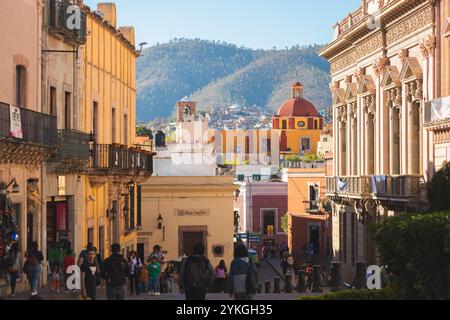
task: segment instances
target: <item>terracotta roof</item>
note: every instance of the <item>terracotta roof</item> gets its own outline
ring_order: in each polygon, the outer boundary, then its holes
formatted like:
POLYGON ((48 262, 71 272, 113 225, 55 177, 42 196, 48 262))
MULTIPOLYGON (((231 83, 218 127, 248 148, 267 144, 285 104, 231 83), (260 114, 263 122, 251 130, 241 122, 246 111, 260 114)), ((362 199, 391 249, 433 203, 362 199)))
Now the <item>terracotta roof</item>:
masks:
POLYGON ((293 116, 296 117, 301 116, 320 117, 316 109, 312 103, 305 99, 301 98, 295 98, 287 101, 281 106, 277 113, 279 117, 289 117, 293 116))
POLYGON ((294 83, 293 83, 292 87, 304 86, 299 82, 298 81, 294 83))

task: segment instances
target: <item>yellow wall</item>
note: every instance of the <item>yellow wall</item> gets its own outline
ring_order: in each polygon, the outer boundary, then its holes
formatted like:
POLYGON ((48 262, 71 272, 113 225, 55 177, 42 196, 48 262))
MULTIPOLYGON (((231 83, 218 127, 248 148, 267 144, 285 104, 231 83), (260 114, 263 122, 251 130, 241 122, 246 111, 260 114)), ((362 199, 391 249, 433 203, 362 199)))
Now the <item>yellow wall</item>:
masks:
POLYGON ((310 153, 317 154, 317 144, 320 140, 320 136, 322 132, 320 128, 320 117, 312 117, 314 123, 317 123, 317 129, 308 129, 308 117, 294 117, 295 121, 295 129, 283 129, 283 121, 286 121, 286 128, 289 128, 290 117, 280 117, 274 119, 275 123, 278 120, 279 124, 280 137, 282 132, 285 132, 287 137, 287 148, 291 148, 290 152, 283 152, 281 153, 294 154, 299 154, 301 150, 300 148, 301 142, 301 138, 310 138, 311 150, 305 153, 310 153), (304 122, 305 126, 300 128, 299 122, 304 122))
MULTIPOLYGON (((87 25, 88 35, 86 45, 82 53, 83 61, 83 102, 84 106, 83 119, 83 130, 90 133, 93 129, 93 103, 98 102, 98 130, 96 138, 98 144, 111 144, 116 143, 130 147, 134 145, 136 134, 136 53, 134 46, 134 39, 128 39, 134 35, 133 28, 124 28, 128 41, 120 31, 116 29, 115 4, 102 4, 101 10, 105 12, 105 20, 101 21, 90 12, 87 17, 87 25), (112 108, 115 109, 115 138, 113 141, 112 126, 112 108), (124 115, 128 116, 126 122, 124 115), (105 22, 110 21, 113 25, 105 22)), ((107 207, 112 199, 121 200, 118 204, 118 216, 120 235, 120 243, 123 248, 128 247, 135 249, 137 238, 135 232, 127 236, 123 235, 124 227, 124 220, 121 216, 124 204, 117 191, 118 185, 111 181, 115 179, 125 193, 125 185, 132 177, 114 177, 108 177, 108 182, 100 186, 92 186, 89 176, 83 179, 83 196, 84 202, 83 211, 84 215, 83 224, 83 245, 87 244, 88 228, 94 228, 94 245, 99 248, 99 227, 105 227, 105 233, 104 254, 108 256, 111 243, 111 223, 106 216, 107 207)))
POLYGON ((223 258, 229 268, 233 255, 233 245, 234 225, 233 208, 234 194, 236 187, 233 183, 233 177, 153 177, 142 186, 142 217, 143 231, 139 233, 139 243, 145 244, 145 256, 148 257, 154 245, 161 245, 163 251, 167 251, 166 260, 175 260, 179 258, 179 239, 178 234, 180 226, 207 226, 208 233, 207 240, 207 252, 212 264, 216 266, 223 258), (210 210, 209 216, 202 216, 194 217, 190 216, 180 217, 175 214, 175 209, 205 209, 210 210), (213 257, 212 245, 225 245, 224 257, 218 258, 213 257), (159 214, 162 214, 165 233, 157 228, 157 219, 159 214))
POLYGON ((217 147, 217 153, 221 153, 225 155, 223 160, 227 163, 232 164, 255 164, 263 162, 263 160, 268 160, 264 157, 271 157, 273 164, 278 163, 279 152, 279 135, 277 131, 271 130, 221 130, 219 137, 220 141, 216 141, 217 147), (271 149, 269 153, 264 142, 267 138, 271 140, 271 149), (248 150, 246 150, 246 140, 248 136, 249 141, 248 150), (235 151, 236 146, 240 148, 239 152, 235 151))

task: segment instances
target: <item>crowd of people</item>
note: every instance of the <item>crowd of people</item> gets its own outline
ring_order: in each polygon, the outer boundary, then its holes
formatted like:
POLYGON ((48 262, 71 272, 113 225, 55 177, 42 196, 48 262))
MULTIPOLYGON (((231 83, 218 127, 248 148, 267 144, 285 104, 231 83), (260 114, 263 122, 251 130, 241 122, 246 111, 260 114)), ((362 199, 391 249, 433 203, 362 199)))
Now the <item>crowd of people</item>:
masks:
MULTIPOLYGON (((174 283, 178 283, 180 293, 184 294, 187 300, 204 300, 208 292, 226 293, 238 300, 251 300, 256 293, 258 284, 258 275, 256 267, 245 245, 241 244, 235 248, 235 256, 228 269, 224 260, 214 267, 205 255, 205 248, 203 244, 195 244, 192 256, 184 256, 179 267, 176 271, 174 263, 165 261, 165 257, 160 246, 155 245, 153 250, 144 262, 135 251, 131 251, 127 256, 122 255, 120 244, 112 244, 111 249, 112 254, 103 261, 98 250, 89 242, 86 249, 82 250, 77 259, 72 249, 67 249, 61 264, 54 261, 50 263, 49 274, 49 287, 52 292, 59 293, 63 285, 66 293, 71 291, 67 285, 68 279, 72 274, 71 266, 78 265, 80 272, 80 298, 84 300, 96 300, 98 287, 106 287, 107 300, 124 300, 126 296, 146 294, 158 297, 162 291, 169 294, 174 293, 174 283)), ((25 253, 25 261, 22 266, 21 255, 16 245, 11 251, 14 257, 9 268, 9 275, 11 286, 11 295, 15 295, 16 280, 21 277, 21 270, 26 276, 31 289, 31 299, 39 298, 38 293, 39 283, 43 270, 42 264, 44 257, 37 244, 33 243, 30 250, 25 253)))

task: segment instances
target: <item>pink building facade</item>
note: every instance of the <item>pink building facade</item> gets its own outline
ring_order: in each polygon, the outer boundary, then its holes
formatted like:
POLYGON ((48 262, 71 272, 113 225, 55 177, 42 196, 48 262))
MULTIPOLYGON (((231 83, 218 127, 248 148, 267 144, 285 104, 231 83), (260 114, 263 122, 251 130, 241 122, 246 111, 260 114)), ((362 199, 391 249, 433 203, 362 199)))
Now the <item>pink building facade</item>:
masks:
MULTIPOLYGON (((239 214, 239 221, 238 232, 248 232, 260 235, 260 242, 264 242, 264 240, 272 240, 277 244, 287 243, 287 236, 282 227, 283 223, 282 221, 287 212, 288 204, 288 188, 287 183, 283 182, 253 181, 254 182, 245 182, 241 184, 239 195, 236 199, 234 212, 239 214)), ((258 243, 252 241, 251 245, 255 247, 258 243)))

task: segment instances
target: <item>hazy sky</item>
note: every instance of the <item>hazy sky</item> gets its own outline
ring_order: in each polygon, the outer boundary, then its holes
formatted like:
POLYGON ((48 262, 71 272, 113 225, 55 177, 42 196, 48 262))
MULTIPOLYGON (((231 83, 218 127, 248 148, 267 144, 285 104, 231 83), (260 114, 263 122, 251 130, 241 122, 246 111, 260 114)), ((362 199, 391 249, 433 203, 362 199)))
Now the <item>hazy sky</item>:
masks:
MULTIPOLYGON (((108 0, 117 4, 119 25, 133 25, 136 29, 137 43, 145 41, 152 45, 158 42, 163 43, 174 38, 198 38, 212 40, 219 40, 252 48, 283 48, 287 46, 318 43, 323 44, 331 41, 333 32, 332 27, 337 21, 343 18, 350 12, 356 10, 361 0, 108 0)), ((99 0, 84 0, 93 10, 98 2, 106 2, 99 0)))

